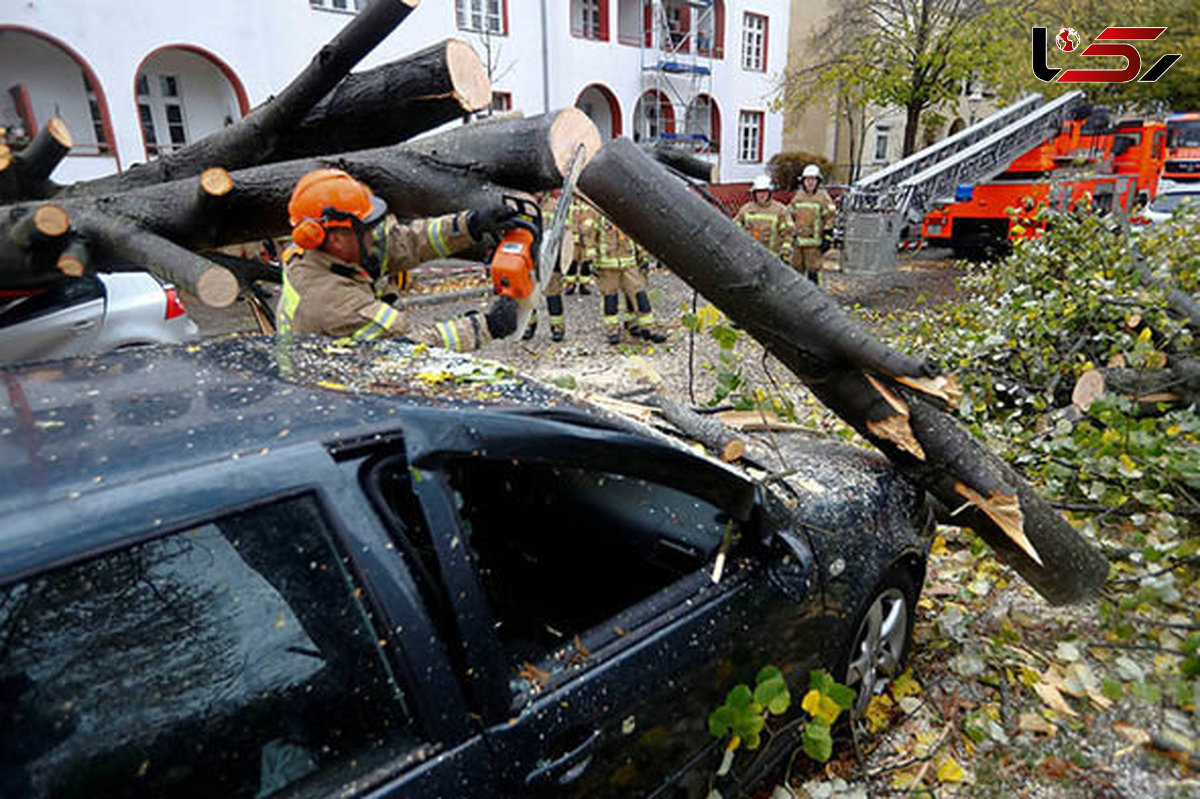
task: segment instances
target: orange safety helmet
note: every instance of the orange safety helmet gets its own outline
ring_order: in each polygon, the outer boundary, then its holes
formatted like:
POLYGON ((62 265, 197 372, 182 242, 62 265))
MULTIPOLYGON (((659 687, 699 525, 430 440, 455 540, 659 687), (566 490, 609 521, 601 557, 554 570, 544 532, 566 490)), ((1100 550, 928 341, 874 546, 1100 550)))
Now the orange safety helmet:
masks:
POLYGON ((356 227, 356 222, 369 227, 382 219, 387 211, 387 204, 372 193, 368 187, 342 170, 333 168, 321 168, 309 172, 298 181, 288 205, 289 221, 292 227, 292 239, 296 245, 306 250, 319 248, 324 241, 327 227, 356 227))

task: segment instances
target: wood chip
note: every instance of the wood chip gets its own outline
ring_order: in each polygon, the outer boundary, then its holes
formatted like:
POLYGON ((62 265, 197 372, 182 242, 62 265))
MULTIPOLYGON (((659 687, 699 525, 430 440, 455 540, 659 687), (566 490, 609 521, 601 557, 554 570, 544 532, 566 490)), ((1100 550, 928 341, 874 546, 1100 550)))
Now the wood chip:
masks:
POLYGON ((1072 404, 1086 412, 1090 407, 1094 400, 1105 392, 1106 382, 1103 373, 1097 369, 1091 369, 1081 375, 1076 382, 1072 395, 1072 404))
POLYGON ((940 400, 951 408, 957 408, 963 395, 963 389, 956 376, 951 374, 931 378, 898 376, 894 378, 897 382, 940 400))
POLYGON ((892 416, 880 421, 867 421, 868 431, 879 438, 886 440, 894 444, 902 450, 922 461, 926 459, 925 452, 913 434, 907 414, 892 416))
POLYGON ((1042 559, 1025 534, 1023 528, 1023 514, 1020 507, 1019 498, 1015 495, 1008 495, 997 491, 987 499, 961 482, 956 482, 954 487, 956 492, 970 503, 980 509, 1004 532, 1007 537, 1040 566, 1044 566, 1042 559))

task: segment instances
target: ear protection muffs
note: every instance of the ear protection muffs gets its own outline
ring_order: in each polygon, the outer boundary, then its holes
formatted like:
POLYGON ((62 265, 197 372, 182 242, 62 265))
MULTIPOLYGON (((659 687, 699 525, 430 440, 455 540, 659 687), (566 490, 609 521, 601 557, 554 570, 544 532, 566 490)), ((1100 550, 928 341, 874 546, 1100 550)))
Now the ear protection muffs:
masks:
POLYGON ((310 218, 305 218, 292 229, 292 240, 295 245, 305 250, 311 250, 319 248, 326 238, 326 232, 324 226, 319 222, 310 218))

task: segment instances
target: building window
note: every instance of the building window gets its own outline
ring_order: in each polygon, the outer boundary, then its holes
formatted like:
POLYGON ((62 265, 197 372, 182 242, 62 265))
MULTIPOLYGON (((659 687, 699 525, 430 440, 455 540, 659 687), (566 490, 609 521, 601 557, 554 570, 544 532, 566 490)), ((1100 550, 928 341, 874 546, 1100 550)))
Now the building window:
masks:
POLYGON ((512 94, 509 92, 492 92, 491 112, 506 112, 512 110, 512 94))
POLYGON ((99 153, 107 153, 109 146, 106 135, 103 116, 100 105, 99 98, 86 73, 81 71, 82 78, 88 103, 90 118, 97 147, 99 153))
POLYGON ((138 112, 148 158, 179 149, 188 144, 188 135, 181 88, 178 77, 174 75, 159 74, 156 81, 151 81, 148 75, 144 73, 137 77, 138 112), (165 140, 159 134, 165 131, 165 140))
POLYGON ((886 126, 877 126, 875 138, 874 157, 874 161, 878 163, 886 162, 888 160, 890 127, 886 126))
POLYGON ((571 20, 572 36, 601 41, 607 41, 609 37, 608 26, 608 19, 609 11, 608 0, 571 0, 571 20))
POLYGON ((457 26, 460 30, 503 35, 507 35, 505 0, 455 0, 457 26))
POLYGON ((744 13, 742 52, 742 65, 743 69, 755 71, 766 71, 767 65, 767 42, 768 20, 766 16, 750 13, 744 13))
POLYGON ((756 111, 741 111, 739 119, 739 137, 738 160, 742 162, 752 162, 757 163, 762 161, 764 117, 764 113, 756 111))
POLYGON ((339 11, 352 13, 364 9, 370 0, 309 0, 311 8, 325 10, 339 11))
POLYGON ((703 56, 719 58, 723 58, 724 8, 723 0, 715 0, 705 8, 697 8, 693 10, 693 17, 697 52, 703 56))

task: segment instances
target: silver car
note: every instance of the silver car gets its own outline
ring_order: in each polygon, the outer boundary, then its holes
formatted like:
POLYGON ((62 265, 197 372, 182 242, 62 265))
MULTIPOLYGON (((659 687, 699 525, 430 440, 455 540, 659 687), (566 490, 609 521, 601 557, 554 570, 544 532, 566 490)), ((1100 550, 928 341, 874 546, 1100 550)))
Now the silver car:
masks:
POLYGON ((198 338, 199 332, 180 300, 177 289, 144 272, 97 273, 70 281, 32 296, 0 302, 0 363, 50 359, 115 350, 125 346, 158 343, 179 343, 198 338))

